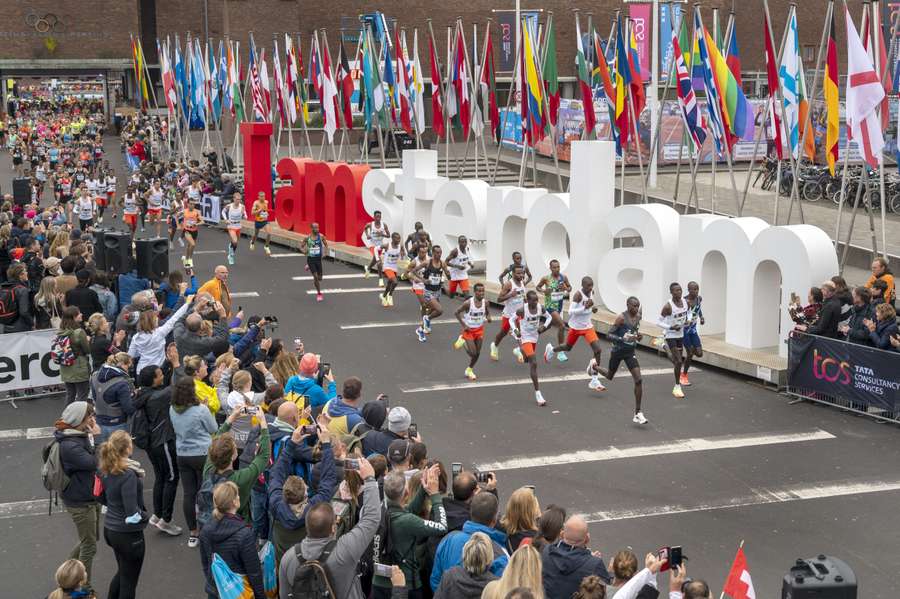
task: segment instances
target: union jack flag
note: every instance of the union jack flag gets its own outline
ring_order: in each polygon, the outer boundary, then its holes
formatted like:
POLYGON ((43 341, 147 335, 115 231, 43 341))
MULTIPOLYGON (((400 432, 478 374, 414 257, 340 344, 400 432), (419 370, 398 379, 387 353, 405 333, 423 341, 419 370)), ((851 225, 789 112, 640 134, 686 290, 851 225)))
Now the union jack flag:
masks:
POLYGON ((691 137, 695 150, 701 148, 706 138, 703 119, 698 108, 690 74, 685 63, 683 54, 680 47, 676 31, 673 28, 672 37, 673 51, 676 62, 677 86, 677 95, 684 123, 691 137))

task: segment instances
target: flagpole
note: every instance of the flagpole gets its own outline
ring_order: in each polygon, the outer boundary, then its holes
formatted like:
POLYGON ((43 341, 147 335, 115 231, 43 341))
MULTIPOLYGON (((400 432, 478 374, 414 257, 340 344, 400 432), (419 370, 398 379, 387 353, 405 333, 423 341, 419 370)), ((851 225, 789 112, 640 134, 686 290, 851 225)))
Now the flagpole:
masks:
MULTIPOLYGON (((651 122, 655 124, 652 134, 653 139, 650 150, 651 163, 647 175, 646 183, 655 188, 656 182, 657 159, 655 157, 660 144, 661 131, 661 127, 663 112, 659 106, 656 107, 656 119, 651 118, 651 122)), ((673 56, 667 75, 661 100, 659 97, 654 98, 654 103, 658 102, 662 102, 666 99, 675 70, 675 61, 673 56)), ((672 31, 679 31, 683 20, 683 15, 679 14, 679 18, 672 31)), ((666 2, 669 6, 669 13, 672 14, 673 2, 666 2)), ((654 84, 654 90, 658 89, 658 85, 654 84)))
MULTIPOLYGON (((490 184, 494 185, 499 167, 499 162, 501 154, 503 134, 505 130, 509 117, 514 90, 517 83, 515 75, 516 71, 514 67, 513 74, 508 91, 506 105, 502 117, 499 137, 497 141, 497 149, 495 163, 493 172, 491 176, 490 184)), ((520 42, 517 42, 514 59, 514 63, 518 65, 520 58, 521 47, 520 42)))
MULTIPOLYGON (((413 69, 418 75, 422 86, 422 90, 416 90, 416 100, 411 102, 412 111, 414 120, 414 128, 416 132, 417 149, 423 148, 422 139, 422 132, 419 125, 419 119, 421 115, 423 125, 424 123, 424 114, 420 115, 416 105, 419 99, 424 92, 424 78, 422 78, 421 66, 416 59, 419 57, 418 49, 418 27, 413 28, 413 69)), ((406 42, 405 31, 404 32, 404 43, 406 42)), ((422 101, 424 106, 424 98, 422 101)))
MULTIPOLYGON (((872 11, 873 33, 877 31, 877 39, 872 46, 875 59, 875 69, 879 79, 879 83, 883 83, 884 75, 882 68, 886 69, 886 65, 881 65, 881 47, 883 43, 883 30, 881 24, 880 0, 874 0, 872 11)), ((886 236, 886 207, 887 199, 885 189, 884 162, 884 151, 879 152, 880 207, 882 231, 882 255, 885 261, 888 259, 886 236)), ((883 119, 884 102, 877 107, 879 119, 883 119)), ((871 202, 869 202, 870 216, 871 222, 871 202)), ((898 127, 898 136, 900 136, 900 127, 898 127)))
MULTIPOLYGON (((484 50, 482 56, 481 72, 478 78, 478 84, 480 88, 482 78, 489 61, 493 64, 493 56, 488 56, 488 44, 491 33, 492 20, 489 16, 486 26, 484 50)), ((492 91, 496 96, 496 90, 488 86, 487 105, 482 106, 485 110, 488 120, 491 124, 491 138, 494 139, 493 123, 490 117, 490 95, 492 91)), ((490 171, 488 158, 488 154, 484 137, 484 128, 482 127, 480 138, 486 171, 490 171)))
MULTIPOLYGON (((795 161, 793 154, 793 146, 789 154, 788 159, 790 163, 792 175, 791 194, 790 198, 788 215, 786 224, 790 225, 790 218, 792 213, 792 209, 795 198, 795 192, 797 192, 797 201, 800 202, 798 193, 798 189, 796 185, 799 173, 799 164, 802 157, 802 147, 798 145, 797 150, 798 156, 795 161)), ((796 4, 791 4, 788 23, 790 23, 790 14, 796 15, 796 4)), ((786 124, 786 109, 783 109, 782 121, 786 124)), ((798 109, 798 128, 799 126, 799 107, 798 109)), ((780 180, 779 182, 779 192, 780 190, 780 180)), ((802 216, 802 206, 800 209, 802 216)), ((785 104, 782 101, 782 106, 785 104)))
MULTIPOLYGON (((474 107, 478 108, 478 95, 474 87, 475 78, 476 78, 475 68, 471 69, 472 76, 471 81, 473 85, 471 102, 474 107)), ((475 178, 478 179, 478 136, 476 136, 474 149, 475 167, 475 178)), ((477 40, 477 24, 473 22, 473 52, 478 53, 477 40)), ((482 132, 484 126, 483 117, 480 125, 482 132)), ((476 112, 473 112, 473 119, 480 111, 476 112)), ((477 64, 473 64, 473 67, 480 66, 477 64)), ((467 62, 468 60, 468 52, 466 52, 467 62)))
MULTIPOLYGON (((451 76, 450 72, 452 60, 452 55, 451 44, 455 46, 455 41, 451 41, 451 27, 447 25, 447 62, 446 67, 447 71, 444 97, 449 99, 449 90, 451 83, 451 76)), ((449 114, 449 109, 445 113, 446 126, 445 145, 446 158, 445 173, 449 179, 450 149, 450 141, 453 136, 452 125, 452 120, 449 114)), ((457 113, 459 110, 459 100, 454 96, 456 105, 457 113)), ((459 164, 456 160, 457 172, 459 175, 459 164)), ((455 145, 455 138, 453 142, 455 145)))
MULTIPOLYGON (((876 17, 880 20, 880 15, 873 9, 878 8, 873 5, 870 9, 869 24, 869 45, 873 50, 876 74, 879 75, 879 85, 882 81, 879 73, 878 64, 880 48, 875 37, 876 26, 875 21, 876 17)), ((866 185, 864 195, 863 193, 864 206, 868 215, 870 233, 872 244, 872 258, 877 257, 878 253, 876 232, 872 205, 868 185, 866 185)), ((879 157, 879 168, 881 165, 881 157, 879 157)), ((880 110, 880 106, 875 109, 880 110)), ((880 114, 877 114, 880 120, 880 114)), ((883 150, 880 155, 883 156, 883 150)))
MULTIPOLYGON (((465 41, 465 28, 462 21, 462 17, 458 16, 456 21, 455 44, 459 46, 459 39, 462 40, 464 64, 464 69, 472 72, 469 64, 467 47, 465 41)), ((472 124, 474 121, 474 112, 470 108, 469 121, 469 126, 465 142, 462 164, 462 168, 457 173, 462 176, 462 169, 467 164, 469 145, 472 134, 472 124)), ((477 142, 476 140, 475 154, 476 176, 477 179, 477 142)), ((474 95, 470 100, 470 106, 474 105, 474 95)), ((457 97, 458 109, 461 109, 461 102, 457 97)), ((471 84, 469 87, 469 93, 472 93, 471 84)), ((461 123, 462 123, 462 115, 459 111, 461 123)), ((458 53, 458 49, 455 49, 454 55, 458 53)), ((470 76, 470 84, 472 78, 470 76)))
MULTIPOLYGON (((632 131, 634 138, 635 148, 638 160, 640 180, 641 184, 641 203, 647 203, 648 201, 642 154, 638 129, 637 115, 635 113, 633 100, 629 84, 626 88, 626 103, 628 107, 632 131)), ((626 19, 626 39, 631 40, 632 24, 631 19, 626 19)), ((624 202, 624 191, 625 187, 624 172, 623 168, 623 179, 622 183, 623 195, 623 204, 624 202)), ((627 147, 623 147, 623 165, 627 151, 627 147)))

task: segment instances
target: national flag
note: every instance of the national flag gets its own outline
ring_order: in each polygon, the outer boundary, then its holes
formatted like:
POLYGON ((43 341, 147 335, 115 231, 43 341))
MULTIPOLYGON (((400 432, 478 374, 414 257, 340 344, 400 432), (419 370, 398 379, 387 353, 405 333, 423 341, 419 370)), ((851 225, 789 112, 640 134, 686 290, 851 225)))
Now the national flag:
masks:
POLYGON ((324 104, 322 101, 323 92, 322 87, 322 75, 321 58, 319 54, 319 49, 317 36, 314 32, 310 46, 310 81, 317 98, 320 102, 320 110, 324 111, 324 104))
POLYGON ((255 46, 251 37, 251 43, 249 55, 249 72, 251 96, 251 102, 253 106, 255 120, 259 120, 266 121, 268 117, 268 112, 266 108, 263 92, 255 46))
POLYGON ((390 54, 390 45, 386 36, 382 44, 383 54, 383 74, 382 81, 387 87, 387 96, 390 109, 391 120, 392 124, 397 122, 397 97, 396 80, 393 61, 390 54))
MULTIPOLYGON (((729 69, 727 63, 707 30, 705 30, 708 54, 713 71, 713 75, 722 109, 722 114, 725 131, 740 139, 753 140, 755 130, 753 110, 737 81, 729 69)), ((729 139, 729 148, 736 139, 729 139)))
POLYGON ((208 62, 208 77, 207 81, 208 89, 208 104, 211 111, 211 121, 217 122, 221 113, 221 103, 220 76, 217 62, 212 44, 211 43, 206 45, 208 62))
POLYGON ((796 160, 799 156, 799 127, 800 111, 799 82, 801 75, 799 49, 799 39, 796 14, 792 7, 789 18, 787 36, 781 59, 780 75, 784 108, 785 121, 784 125, 792 155, 796 160))
POLYGON ((723 593, 728 594, 733 599, 756 599, 756 595, 744 552, 741 546, 738 550, 723 588, 723 593))
MULTIPOLYGON (((259 61, 259 75, 262 88, 263 96, 265 103, 265 114, 269 115, 271 110, 271 101, 270 88, 271 90, 267 64, 265 57, 265 48, 260 52, 259 61)), ((269 120, 268 116, 266 116, 266 120, 269 120)))
POLYGON ((590 67, 589 67, 583 44, 578 15, 576 12, 577 72, 584 114, 586 135, 594 132, 596 127, 596 117, 594 113, 593 102, 593 94, 591 88, 590 67))
MULTIPOLYGON (((595 30, 592 34, 594 49, 595 63, 592 73, 592 87, 595 95, 600 97, 607 108, 611 133, 614 141, 618 144, 618 129, 615 122, 615 89, 613 85, 609 70, 609 66, 602 45, 602 41, 598 33, 595 30)), ((590 107, 593 113, 593 100, 590 107)))
POLYGON ((240 122, 244 120, 243 95, 239 66, 237 59, 239 55, 239 42, 235 40, 233 49, 229 44, 228 52, 229 74, 229 78, 232 91, 232 98, 233 106, 232 113, 236 120, 240 122))
POLYGON ((429 45, 431 76, 432 106, 433 121, 432 122, 432 128, 438 138, 446 136, 445 121, 441 91, 441 86, 442 80, 434 42, 433 36, 429 37, 429 45))
POLYGON ((691 44, 690 58, 688 62, 691 71, 692 85, 696 93, 697 92, 705 91, 706 83, 704 63, 700 56, 700 46, 702 35, 702 30, 698 31, 696 28, 696 21, 700 21, 699 16, 695 16, 695 28, 691 44))
POLYGON ((741 63, 736 32, 737 28, 732 26, 727 45, 727 54, 726 63, 730 71, 734 77, 739 87, 742 86, 741 63))
POLYGON ((876 25, 872 27, 872 20, 870 19, 868 10, 864 9, 861 31, 863 47, 866 49, 870 62, 874 65, 876 64, 870 38, 875 38, 875 45, 877 46, 879 54, 879 77, 883 84, 885 91, 885 97, 882 101, 881 108, 881 118, 882 130, 887 129, 889 118, 888 95, 891 90, 890 83, 887 77, 888 72, 887 65, 887 52, 885 47, 883 33, 879 17, 874 18, 876 25))
POLYGON ((184 62, 180 46, 180 42, 177 33, 175 39, 174 61, 175 81, 177 92, 177 96, 182 109, 182 113, 186 118, 188 114, 188 97, 189 90, 187 76, 184 62))
POLYGON ((175 83, 175 77, 169 62, 169 54, 168 43, 162 44, 157 40, 158 53, 160 60, 163 89, 169 115, 175 114, 177 103, 177 93, 175 83))
POLYGON ((351 72, 343 41, 340 41, 338 62, 336 65, 336 82, 339 93, 340 102, 342 109, 344 121, 348 129, 352 130, 352 111, 351 100, 354 88, 351 72))
POLYGON ((815 158, 815 131, 811 123, 809 98, 806 91, 805 74, 801 58, 799 62, 800 72, 800 77, 798 81, 799 114, 799 133, 800 139, 804 144, 803 150, 806 156, 813 162, 815 158), (808 126, 810 132, 804 135, 804 133, 808 126))
POLYGON ((646 99, 642 76, 636 39, 633 27, 629 27, 629 40, 628 63, 631 77, 630 86, 630 92, 631 98, 634 108, 635 128, 637 128, 640 122, 640 116, 646 104, 646 99))
POLYGON ((690 77, 676 32, 672 30, 673 57, 675 61, 677 83, 676 90, 684 124, 693 142, 693 146, 697 151, 703 146, 706 136, 690 77))
POLYGON ((298 77, 296 61, 293 43, 293 39, 289 34, 285 34, 284 42, 285 46, 285 69, 284 73, 285 102, 290 125, 296 122, 298 113, 298 102, 297 85, 298 77))
POLYGON ((284 86, 284 79, 282 75, 277 43, 277 37, 273 42, 273 69, 274 89, 277 105, 282 124, 287 122, 288 114, 286 104, 286 92, 284 86))
POLYGON ((826 118, 826 137, 825 154, 831 176, 835 176, 835 165, 839 158, 839 132, 840 128, 839 99, 839 77, 834 18, 832 13, 831 21, 829 25, 829 36, 827 42, 824 80, 823 85, 823 91, 825 100, 826 118))
POLYGON ((781 120, 776 109, 777 101, 777 92, 780 87, 776 57, 772 40, 772 33, 768 15, 764 15, 765 50, 768 90, 769 96, 768 109, 769 137, 774 143, 777 156, 779 160, 783 160, 783 140, 782 136, 783 130, 781 120))
POLYGON ((523 107, 527 111, 523 118, 523 124, 526 128, 527 140, 532 147, 545 136, 545 128, 542 98, 542 84, 538 77, 537 64, 538 58, 532 32, 526 22, 523 22, 522 31, 523 57, 523 107))
POLYGON ((848 68, 846 94, 846 119, 853 138, 859 146, 867 163, 874 169, 879 165, 884 144, 884 139, 876 109, 883 99, 885 93, 881 82, 863 46, 848 10, 845 8, 848 48, 848 68))
POLYGON ((323 95, 321 99, 324 111, 324 129, 329 143, 333 143, 334 133, 339 125, 337 101, 337 90, 331 69, 328 49, 326 45, 325 51, 320 53, 322 61, 322 89, 323 95))
POLYGON ((418 50, 418 32, 416 28, 414 31, 413 47, 414 57, 411 66, 411 97, 414 108, 414 112, 415 118, 414 122, 417 133, 422 134, 425 130, 424 89, 424 76, 418 50))
POLYGON ((221 120, 221 116, 222 110, 231 108, 231 90, 228 79, 228 71, 227 60, 223 40, 219 41, 219 51, 218 84, 220 89, 221 105, 219 112, 217 114, 217 120, 221 120))
POLYGON ((470 85, 470 80, 466 62, 464 41, 462 31, 462 27, 457 27, 457 35, 456 44, 453 62, 452 79, 452 85, 457 103, 459 117, 462 125, 463 137, 468 137, 472 120, 471 109, 471 102, 469 89, 470 85))
POLYGON ((198 119, 205 126, 207 121, 206 110, 207 101, 206 96, 207 89, 206 87, 204 63, 201 53, 199 40, 195 38, 191 51, 191 87, 192 91, 191 106, 191 117, 198 119))
POLYGON ((404 46, 401 42, 399 29, 395 27, 395 46, 397 77, 396 76, 397 84, 398 107, 400 115, 400 122, 403 129, 412 134, 410 94, 409 89, 410 83, 404 46))
POLYGON ((496 91, 496 85, 495 78, 496 76, 490 25, 486 29, 485 50, 481 70, 481 74, 479 79, 485 105, 485 110, 488 115, 491 125, 492 139, 496 139, 499 132, 500 120, 496 91))
POLYGON ((692 62, 697 59, 696 65, 699 65, 703 76, 703 87, 707 100, 708 123, 716 145, 717 153, 722 153, 723 149, 722 144, 726 140, 724 127, 721 114, 722 106, 720 102, 718 91, 713 73, 714 72, 709 52, 706 35, 704 35, 705 29, 700 18, 699 10, 695 8, 695 20, 694 43, 697 52, 696 56, 692 56, 692 62))
POLYGON ((556 40, 554 23, 552 17, 549 20, 548 29, 546 33, 546 46, 544 50, 545 54, 542 67, 543 83, 547 96, 547 100, 549 108, 549 124, 555 127, 557 123, 560 103, 560 90, 559 85, 556 52, 556 40))
POLYGON ((623 157, 628 142, 630 124, 628 107, 626 103, 631 73, 628 63, 628 58, 625 47, 625 37, 622 27, 621 16, 617 21, 617 25, 615 61, 615 121, 619 134, 616 150, 618 155, 623 157))
POLYGON ((299 36, 298 36, 296 48, 294 54, 296 59, 298 80, 297 78, 299 108, 305 123, 309 124, 309 92, 306 77, 306 72, 304 64, 301 43, 299 36))

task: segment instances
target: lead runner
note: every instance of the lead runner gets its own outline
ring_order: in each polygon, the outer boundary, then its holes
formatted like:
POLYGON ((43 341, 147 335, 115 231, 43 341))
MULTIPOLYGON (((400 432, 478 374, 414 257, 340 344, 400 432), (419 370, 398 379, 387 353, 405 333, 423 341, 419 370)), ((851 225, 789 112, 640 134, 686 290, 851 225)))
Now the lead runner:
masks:
POLYGON ((488 307, 488 303, 485 299, 485 289, 483 283, 476 283, 473 288, 474 296, 464 301, 454 314, 464 329, 453 345, 454 349, 465 348, 470 360, 469 364, 464 373, 466 377, 473 381, 477 378, 473 369, 480 356, 484 335, 484 322, 492 322, 488 307))
POLYGON ((528 363, 531 377, 535 392, 535 399, 538 406, 546 406, 546 401, 541 394, 537 372, 537 359, 535 354, 540 334, 547 330, 552 322, 552 318, 549 312, 539 304, 537 291, 529 290, 525 297, 525 304, 518 309, 515 315, 515 325, 520 341, 521 353, 524 357, 524 361, 528 363))

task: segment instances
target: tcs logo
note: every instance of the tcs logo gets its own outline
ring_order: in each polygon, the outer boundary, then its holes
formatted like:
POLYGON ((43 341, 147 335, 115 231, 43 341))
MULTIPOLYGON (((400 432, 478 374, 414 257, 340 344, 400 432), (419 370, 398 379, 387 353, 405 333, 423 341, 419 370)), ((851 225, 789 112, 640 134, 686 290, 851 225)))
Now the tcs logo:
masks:
POLYGON ((814 349, 813 356, 813 373, 816 378, 832 383, 838 382, 843 385, 849 385, 851 380, 850 373, 850 363, 843 361, 839 361, 833 358, 827 358, 820 355, 817 349, 814 349))

